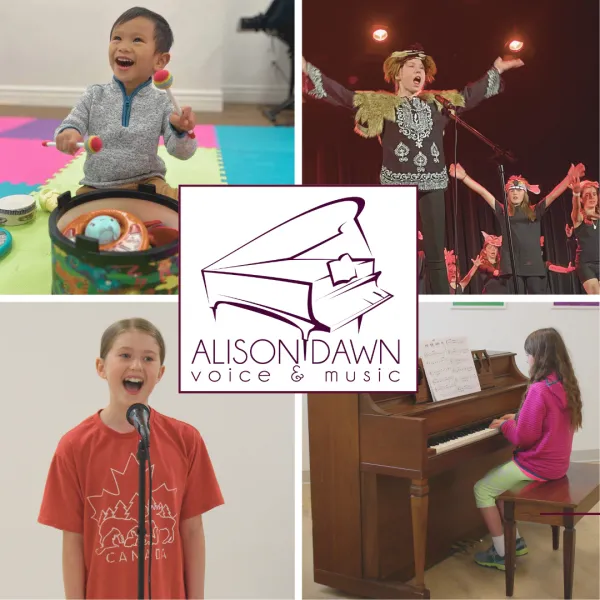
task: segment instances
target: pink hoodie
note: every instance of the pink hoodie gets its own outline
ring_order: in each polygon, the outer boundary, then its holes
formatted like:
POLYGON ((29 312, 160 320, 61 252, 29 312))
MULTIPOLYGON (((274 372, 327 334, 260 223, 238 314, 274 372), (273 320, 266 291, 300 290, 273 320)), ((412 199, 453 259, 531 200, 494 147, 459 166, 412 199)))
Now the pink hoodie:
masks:
POLYGON ((554 373, 543 381, 531 385, 522 406, 514 420, 508 420, 501 427, 502 434, 515 446, 514 459, 519 467, 536 478, 547 480, 561 479, 568 471, 574 433, 570 420, 570 414, 567 407, 567 397, 562 384, 554 373))

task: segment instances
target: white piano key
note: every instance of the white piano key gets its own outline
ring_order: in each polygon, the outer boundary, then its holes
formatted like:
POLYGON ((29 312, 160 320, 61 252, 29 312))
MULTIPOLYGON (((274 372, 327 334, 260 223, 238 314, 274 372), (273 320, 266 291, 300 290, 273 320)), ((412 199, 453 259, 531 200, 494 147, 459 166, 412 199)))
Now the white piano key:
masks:
POLYGON ((430 446, 436 450, 436 454, 440 454, 463 446, 468 445, 486 438, 490 437, 499 433, 499 429, 494 429, 486 428, 486 429, 462 436, 456 439, 440 443, 441 444, 430 446))

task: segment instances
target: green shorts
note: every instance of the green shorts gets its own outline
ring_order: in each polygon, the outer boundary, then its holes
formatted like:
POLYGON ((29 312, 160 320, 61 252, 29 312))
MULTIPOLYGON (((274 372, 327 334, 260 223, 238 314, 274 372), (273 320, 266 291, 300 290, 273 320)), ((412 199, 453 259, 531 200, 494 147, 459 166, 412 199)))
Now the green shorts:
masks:
POLYGON ((480 480, 475 484, 474 491, 477 507, 480 508, 495 506, 496 498, 504 492, 522 481, 537 481, 532 477, 528 477, 518 466, 514 461, 510 461, 491 470, 480 480))

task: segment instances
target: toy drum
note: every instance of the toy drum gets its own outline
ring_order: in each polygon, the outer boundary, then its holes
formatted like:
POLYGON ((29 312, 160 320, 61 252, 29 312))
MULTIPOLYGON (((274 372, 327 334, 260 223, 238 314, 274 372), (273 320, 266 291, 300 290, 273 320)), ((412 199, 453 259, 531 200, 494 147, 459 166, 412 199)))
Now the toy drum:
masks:
POLYGON ((115 189, 95 191, 74 197, 68 192, 58 197, 58 206, 49 216, 52 262, 52 294, 179 294, 179 211, 177 201, 157 193, 154 185, 140 185, 137 190, 115 189), (102 237, 107 232, 109 237, 102 237))

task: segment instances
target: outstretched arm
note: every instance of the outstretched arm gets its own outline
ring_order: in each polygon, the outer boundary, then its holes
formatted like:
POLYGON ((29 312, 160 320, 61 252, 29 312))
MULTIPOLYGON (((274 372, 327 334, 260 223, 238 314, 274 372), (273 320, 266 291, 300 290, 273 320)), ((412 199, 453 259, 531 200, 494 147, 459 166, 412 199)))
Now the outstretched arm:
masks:
POLYGON ((571 182, 574 177, 582 177, 585 173, 585 166, 581 163, 576 166, 572 165, 571 166, 567 175, 545 198, 545 208, 547 209, 552 203, 557 198, 568 188, 571 182))
POLYGON ((315 66, 307 62, 303 57, 302 61, 303 71, 303 92, 311 97, 324 100, 330 104, 353 110, 355 110, 354 103, 354 97, 355 93, 345 88, 341 85, 325 75, 315 66))
MULTIPOLYGON (((580 202, 581 196, 581 192, 580 177, 574 175, 571 179, 570 186, 572 189, 573 194, 572 197, 572 209, 571 216, 573 227, 575 228, 579 226, 583 220, 583 215, 582 215, 580 202)), ((568 237, 572 237, 569 234, 568 237)), ((572 236, 572 229, 571 234, 572 236)))
POLYGON ((460 286, 462 287, 463 291, 468 285, 481 264, 481 260, 478 256, 476 259, 472 259, 473 265, 469 271, 466 275, 460 282, 460 286))
POLYGON ((462 91, 462 95, 464 99, 464 106, 457 111, 462 112, 474 108, 484 100, 492 97, 500 93, 503 89, 503 84, 501 76, 505 71, 523 66, 523 61, 519 60, 504 60, 499 57, 495 60, 493 67, 490 68, 482 78, 475 82, 467 85, 462 91))
POLYGON ((495 209, 496 201, 493 195, 485 188, 467 175, 465 170, 461 166, 460 164, 454 165, 454 164, 449 167, 449 174, 454 177, 456 177, 472 190, 481 196, 490 206, 494 211, 495 209))
POLYGON ((566 274, 576 270, 576 267, 573 266, 571 262, 570 261, 568 267, 563 267, 559 265, 556 265, 548 261, 546 264, 547 267, 550 271, 558 273, 566 274))

